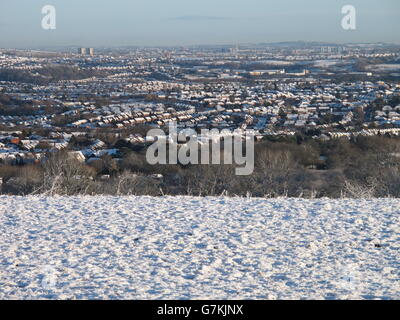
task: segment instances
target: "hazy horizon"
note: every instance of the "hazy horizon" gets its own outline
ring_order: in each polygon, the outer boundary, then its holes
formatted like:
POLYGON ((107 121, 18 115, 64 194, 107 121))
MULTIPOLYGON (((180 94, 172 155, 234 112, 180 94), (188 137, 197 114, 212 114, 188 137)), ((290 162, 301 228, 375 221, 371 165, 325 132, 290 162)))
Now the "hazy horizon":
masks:
POLYGON ((93 47, 106 47, 139 46, 137 47, 250 44, 299 41, 312 42, 341 43, 387 43, 400 44, 398 32, 400 28, 400 2, 396 0, 384 0, 380 2, 372 0, 354 0, 350 1, 334 0, 306 0, 302 2, 295 0, 282 0, 278 2, 270 0, 228 0, 210 1, 171 0, 167 2, 160 0, 137 1, 121 0, 108 1, 102 0, 87 0, 83 3, 76 0, 63 1, 59 0, 22 0, 16 1, 2 0, 0 4, 0 48, 11 48, 70 47, 76 46, 93 47), (343 16, 340 9, 349 3, 357 8, 357 30, 342 30, 341 23, 343 16), (42 30, 41 23, 43 16, 41 10, 44 5, 54 5, 57 11, 57 30, 42 30))

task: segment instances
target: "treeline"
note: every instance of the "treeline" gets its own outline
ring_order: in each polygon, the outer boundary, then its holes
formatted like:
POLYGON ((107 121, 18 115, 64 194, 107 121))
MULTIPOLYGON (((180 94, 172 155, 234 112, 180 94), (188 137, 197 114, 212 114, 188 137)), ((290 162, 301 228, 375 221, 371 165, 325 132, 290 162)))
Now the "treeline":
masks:
POLYGON ((64 80, 77 80, 84 79, 96 76, 103 76, 105 72, 95 71, 97 70, 81 69, 75 66, 61 65, 50 65, 44 67, 40 69, 35 69, 34 72, 24 70, 4 69, 6 68, 0 69, 0 81, 5 81, 25 83, 33 84, 38 85, 47 85, 53 82, 64 80))
POLYGON ((265 140, 255 145, 255 169, 253 174, 248 176, 236 176, 234 165, 148 165, 145 155, 146 150, 127 146, 123 148, 117 159, 107 155, 85 164, 76 160, 64 151, 49 155, 47 160, 39 164, 20 166, 0 165, 0 176, 3 180, 2 192, 6 194, 48 194, 73 195, 77 194, 138 195, 151 195, 156 196, 169 195, 220 196, 218 195, 268 197, 277 197, 281 196, 314 198, 323 197, 339 198, 344 197, 400 197, 400 139, 383 136, 335 140, 321 142, 310 139, 306 140, 287 138, 277 139, 273 141, 265 140))
POLYGON ((49 100, 43 100, 45 101, 37 100, 22 100, 17 97, 0 92, 0 116, 33 116, 41 114, 55 114, 59 112, 63 112, 68 110, 68 109, 60 107, 49 100))
POLYGON ((32 101, 23 101, 16 98, 0 92, 0 116, 17 116, 28 115, 26 116, 34 115, 38 113, 38 109, 33 105, 32 101))

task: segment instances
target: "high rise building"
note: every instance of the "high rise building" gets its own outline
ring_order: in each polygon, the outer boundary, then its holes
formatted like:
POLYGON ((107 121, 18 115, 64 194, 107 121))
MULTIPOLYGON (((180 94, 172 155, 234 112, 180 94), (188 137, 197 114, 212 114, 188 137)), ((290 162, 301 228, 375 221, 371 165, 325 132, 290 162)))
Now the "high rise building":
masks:
POLYGON ((83 55, 87 55, 94 56, 94 48, 78 48, 78 54, 83 55))

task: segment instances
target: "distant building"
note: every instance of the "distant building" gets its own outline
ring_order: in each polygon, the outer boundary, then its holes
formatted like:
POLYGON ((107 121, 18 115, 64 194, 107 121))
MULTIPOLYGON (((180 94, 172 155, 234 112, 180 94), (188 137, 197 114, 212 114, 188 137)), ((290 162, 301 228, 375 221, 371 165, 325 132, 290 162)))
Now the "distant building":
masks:
POLYGON ((83 55, 87 55, 94 56, 94 48, 79 48, 78 50, 78 54, 83 55))

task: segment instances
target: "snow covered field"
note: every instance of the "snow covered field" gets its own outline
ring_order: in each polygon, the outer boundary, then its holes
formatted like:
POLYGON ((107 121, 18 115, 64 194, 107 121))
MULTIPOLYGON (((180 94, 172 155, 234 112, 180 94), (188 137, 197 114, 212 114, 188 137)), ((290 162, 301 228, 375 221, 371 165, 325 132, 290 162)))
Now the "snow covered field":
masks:
POLYGON ((333 200, 208 198, 176 197, 14 197, 0 196, 0 299, 181 299, 347 299, 400 299, 400 200, 387 199, 365 200, 333 200))

